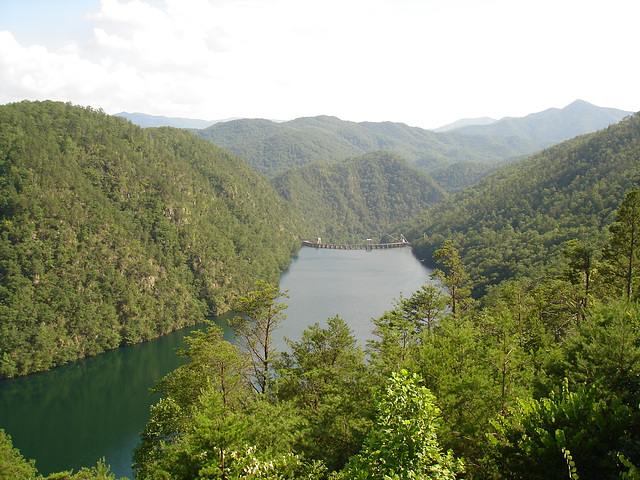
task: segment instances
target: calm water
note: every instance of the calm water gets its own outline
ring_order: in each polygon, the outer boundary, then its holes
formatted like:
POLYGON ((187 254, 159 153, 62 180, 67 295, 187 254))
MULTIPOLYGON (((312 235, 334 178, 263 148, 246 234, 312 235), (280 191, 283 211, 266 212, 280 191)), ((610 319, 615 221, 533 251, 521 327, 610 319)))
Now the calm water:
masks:
MULTIPOLYGON (((189 328, 147 343, 113 351, 94 358, 86 359, 52 371, 23 378, 0 381, 0 427, 12 436, 13 442, 25 457, 36 459, 36 465, 42 474, 94 465, 103 456, 118 478, 123 476, 132 477, 130 466, 132 449, 138 442, 138 434, 148 420, 149 406, 158 399, 148 394, 148 389, 158 379, 184 362, 174 354, 174 349, 184 347, 182 337, 195 328, 189 328)), ((297 341, 306 327, 316 322, 323 324, 338 313, 349 324, 362 345, 371 337, 371 318, 379 316, 392 305, 393 299, 409 295, 429 280, 429 272, 412 254, 409 248, 371 251, 346 251, 303 248, 280 279, 280 289, 289 291, 287 318, 282 328, 276 331, 276 348, 284 350, 283 336, 297 341)), ((227 317, 220 317, 217 322, 225 325, 227 317)), ((232 339, 228 331, 226 337, 232 339)))

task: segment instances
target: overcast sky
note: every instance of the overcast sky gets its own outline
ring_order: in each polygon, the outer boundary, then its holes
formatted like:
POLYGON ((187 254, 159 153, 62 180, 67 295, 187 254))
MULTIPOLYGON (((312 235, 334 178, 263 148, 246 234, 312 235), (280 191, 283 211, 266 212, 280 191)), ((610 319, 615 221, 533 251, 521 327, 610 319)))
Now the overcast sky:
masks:
POLYGON ((133 112, 211 120, 240 117, 286 120, 303 116, 332 115, 348 121, 391 121, 433 129, 461 118, 522 116, 552 107, 562 108, 578 98, 599 106, 640 111, 638 35, 640 0, 245 0, 0 0, 0 103, 31 99, 54 99, 105 109, 106 113, 133 112))

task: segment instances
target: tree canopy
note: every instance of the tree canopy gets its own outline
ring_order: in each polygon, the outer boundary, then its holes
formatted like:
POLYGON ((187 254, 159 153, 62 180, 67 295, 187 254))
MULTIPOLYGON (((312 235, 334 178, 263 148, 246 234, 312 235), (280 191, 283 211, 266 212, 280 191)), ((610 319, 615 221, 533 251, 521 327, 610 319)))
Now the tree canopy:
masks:
POLYGON ((28 101, 0 106, 0 378, 43 370, 116 347, 147 340, 184 326, 202 322, 205 315, 227 311, 233 297, 248 290, 259 279, 275 281, 300 245, 294 213, 272 188, 241 160, 184 131, 168 128, 144 130, 121 118, 69 104, 28 101))

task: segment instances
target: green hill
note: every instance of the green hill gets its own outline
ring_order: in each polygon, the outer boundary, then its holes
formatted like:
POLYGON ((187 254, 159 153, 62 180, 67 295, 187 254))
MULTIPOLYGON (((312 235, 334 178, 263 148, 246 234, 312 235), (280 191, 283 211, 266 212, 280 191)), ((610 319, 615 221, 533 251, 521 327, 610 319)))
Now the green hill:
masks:
POLYGON ((477 296, 482 294, 488 285, 495 284, 505 279, 526 276, 533 278, 546 273, 560 257, 566 241, 575 238, 584 240, 595 250, 595 239, 606 237, 605 227, 614 220, 615 211, 626 193, 639 186, 640 116, 636 115, 596 133, 575 138, 503 168, 471 186, 449 197, 414 222, 408 238, 415 242, 418 255, 430 261, 434 251, 450 238, 458 246, 472 274, 477 296))
POLYGON ((245 119, 218 123, 207 128, 192 131, 197 135, 244 158, 256 171, 272 177, 293 166, 299 166, 318 161, 336 162, 346 158, 380 150, 385 150, 399 155, 416 167, 430 174, 436 172, 434 179, 450 193, 471 184, 500 165, 531 154, 549 146, 574 137, 599 130, 622 120, 629 112, 614 109, 597 107, 579 100, 562 109, 551 109, 521 118, 508 118, 486 125, 476 125, 443 132, 431 131, 391 122, 367 122, 355 123, 328 116, 307 117, 279 123, 261 119, 245 119))
POLYGON ((133 344, 203 320, 205 315, 228 310, 230 299, 261 279, 276 280, 298 247, 299 239, 291 210, 270 185, 241 160, 183 130, 165 128, 144 130, 121 118, 108 116, 101 112, 61 103, 27 102, 0 106, 0 376, 10 376, 42 370, 122 345, 133 344))
POLYGON ((278 123, 265 120, 239 120, 215 124, 205 129, 192 131, 197 135, 244 158, 255 170, 268 176, 274 176, 291 167, 303 165, 317 161, 341 161, 348 157, 381 150, 385 150, 399 155, 415 166, 427 172, 459 162, 477 162, 491 164, 522 156, 538 150, 537 144, 514 137, 510 138, 464 135, 457 133, 438 133, 397 123, 346 122, 334 117, 320 116, 296 119, 288 122, 278 123))
POLYGON ((320 236, 325 242, 344 243, 364 243, 366 238, 373 238, 379 241, 396 241, 398 237, 390 234, 401 222, 408 220, 411 216, 444 198, 445 192, 426 174, 416 169, 395 154, 379 151, 352 158, 338 163, 317 162, 288 170, 274 179, 273 183, 278 191, 301 215, 304 221, 306 237, 312 239, 320 236))

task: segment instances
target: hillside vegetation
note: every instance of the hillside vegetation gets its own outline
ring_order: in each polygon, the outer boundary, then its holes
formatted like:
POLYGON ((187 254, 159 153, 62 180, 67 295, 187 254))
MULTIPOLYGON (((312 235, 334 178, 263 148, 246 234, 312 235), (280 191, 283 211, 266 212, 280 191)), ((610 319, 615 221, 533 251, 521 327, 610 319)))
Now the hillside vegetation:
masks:
POLYGON ((412 237, 423 255, 435 263, 433 277, 439 281, 398 300, 380 317, 371 320, 374 338, 363 352, 346 323, 338 316, 308 327, 299 342, 287 341, 287 349, 276 361, 269 332, 285 319, 275 285, 256 284, 257 290, 238 300, 239 311, 252 320, 240 317, 236 331, 239 347, 223 341, 222 330, 215 326, 188 339, 191 363, 169 374, 155 386, 164 397, 156 405, 133 458, 136 479, 242 476, 251 471, 264 478, 351 479, 418 478, 506 480, 638 478, 640 459, 640 253, 637 234, 640 223, 638 154, 640 150, 640 114, 627 120, 598 133, 576 138, 494 173, 476 185, 444 199, 413 224, 412 237))
POLYGON ((273 179, 273 184, 282 197, 289 201, 295 210, 301 214, 306 238, 313 239, 320 237, 327 243, 364 243, 365 239, 372 238, 379 242, 397 241, 399 234, 390 235, 400 223, 407 220, 420 211, 444 198, 446 193, 426 174, 416 169, 396 155, 382 151, 367 154, 336 163, 318 162, 290 169, 273 179))
POLYGON ((265 120, 253 120, 245 119, 215 124, 205 129, 192 131, 197 135, 244 158, 255 170, 268 176, 274 176, 292 167, 319 161, 340 161, 350 157, 380 150, 385 150, 399 155, 418 168, 427 172, 451 164, 473 161, 488 164, 522 156, 537 150, 537 146, 531 142, 514 137, 509 138, 465 135, 457 133, 437 133, 403 124, 387 122, 379 123, 366 122, 358 123, 343 121, 334 117, 321 116, 296 119, 288 122, 278 123, 265 120))
POLYGON ((205 315, 228 310, 230 299, 260 279, 276 280, 298 247, 299 239, 292 212, 275 190, 241 160, 185 131, 168 128, 144 130, 121 118, 107 116, 101 112, 58 102, 23 102, 0 107, 0 377, 36 372, 116 347, 140 342, 203 320, 205 315))
POLYGON ((473 185, 448 198, 414 221, 408 237, 415 243, 417 254, 428 261, 445 240, 451 240, 459 247, 463 262, 470 269, 477 296, 485 291, 486 287, 506 279, 522 276, 532 278, 546 273, 561 258, 566 240, 577 239, 587 243, 595 251, 608 233, 605 227, 613 222, 615 210, 628 191, 638 187, 640 180, 638 165, 640 146, 640 118, 637 114, 625 121, 593 134, 581 136, 550 148, 529 158, 503 168, 473 185))
POLYGON ((485 126, 476 125, 443 132, 430 131, 392 122, 367 122, 355 123, 328 116, 308 117, 279 123, 261 119, 244 119, 218 123, 207 128, 192 131, 197 135, 244 158, 256 171, 272 177, 292 167, 319 161, 337 162, 350 157, 381 150, 397 154, 414 166, 430 174, 447 192, 452 193, 474 183, 485 175, 507 162, 522 158, 553 144, 615 124, 630 113, 625 111, 599 107, 579 100, 562 109, 551 109, 521 118, 507 118, 485 126))

